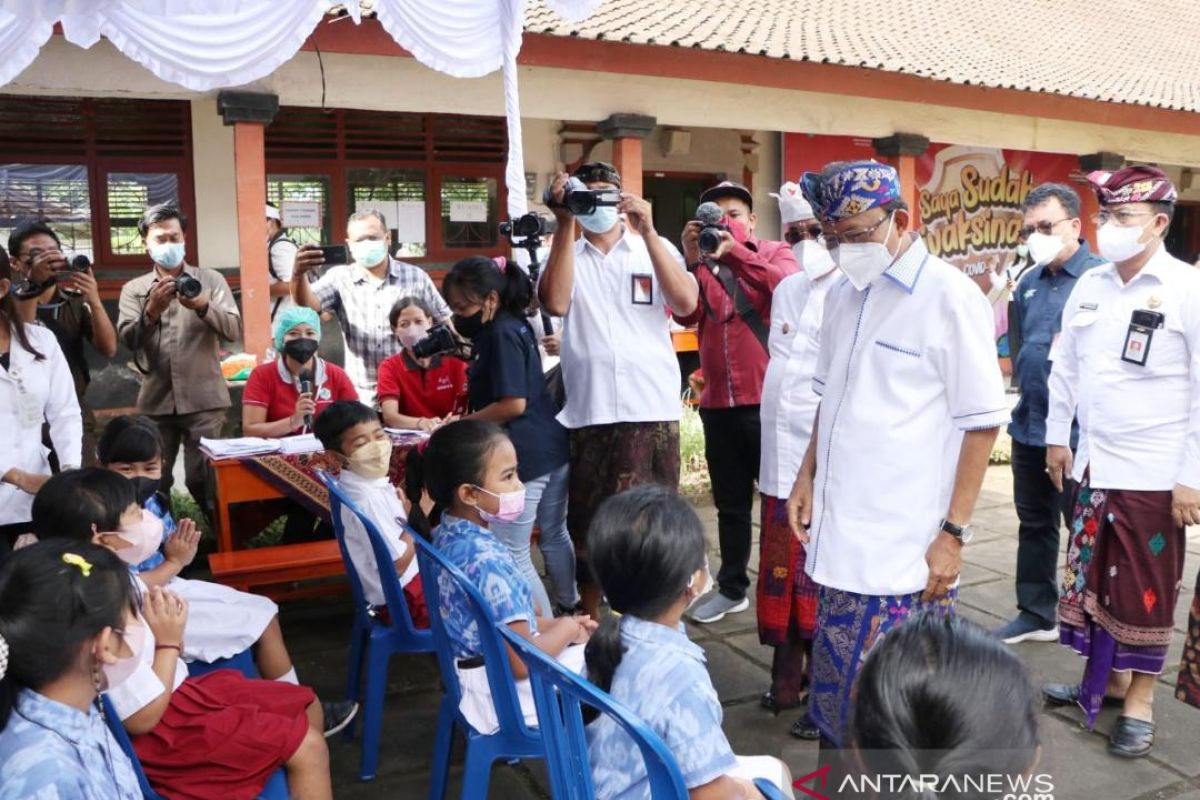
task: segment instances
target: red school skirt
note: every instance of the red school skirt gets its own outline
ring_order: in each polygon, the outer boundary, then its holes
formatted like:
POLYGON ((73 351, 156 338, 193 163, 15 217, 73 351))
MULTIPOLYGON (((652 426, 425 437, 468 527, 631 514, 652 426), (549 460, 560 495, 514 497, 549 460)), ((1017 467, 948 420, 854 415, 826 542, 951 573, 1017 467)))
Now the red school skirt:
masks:
POLYGON ((195 678, 187 678, 173 693, 168 707, 159 723, 149 733, 132 738, 133 747, 154 790, 169 800, 252 800, 261 792, 269 777, 297 751, 310 725, 305 709, 317 698, 311 688, 277 681, 251 680, 234 670, 223 669, 195 678))

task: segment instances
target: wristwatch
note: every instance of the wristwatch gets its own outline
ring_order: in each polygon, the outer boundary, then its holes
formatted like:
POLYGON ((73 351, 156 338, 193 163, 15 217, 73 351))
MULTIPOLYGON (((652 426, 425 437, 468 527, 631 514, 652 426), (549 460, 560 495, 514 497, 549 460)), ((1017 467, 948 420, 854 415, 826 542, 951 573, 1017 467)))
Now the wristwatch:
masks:
POLYGON ((960 544, 965 544, 970 542, 974 534, 972 526, 968 523, 960 526, 943 519, 941 525, 941 530, 949 534, 959 541, 960 544))

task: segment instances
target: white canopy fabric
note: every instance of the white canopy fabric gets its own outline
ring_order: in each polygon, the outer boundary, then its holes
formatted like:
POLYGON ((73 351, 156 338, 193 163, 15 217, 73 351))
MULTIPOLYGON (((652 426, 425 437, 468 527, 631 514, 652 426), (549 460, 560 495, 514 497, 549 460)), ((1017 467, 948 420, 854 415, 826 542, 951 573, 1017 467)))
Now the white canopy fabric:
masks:
MULTIPOLYGON (((164 80, 198 92, 243 85, 267 76, 293 57, 332 6, 341 4, 326 0, 0 0, 0 86, 8 83, 31 65, 60 22, 65 40, 87 49, 104 36, 121 52, 164 80)), ((472 78, 503 69, 509 149, 506 177, 509 216, 527 211, 523 162, 516 61, 520 48, 526 0, 375 0, 374 7, 378 20, 395 41, 426 66, 455 77, 472 78)), ((543 0, 567 20, 579 21, 595 11, 602 0, 543 0)), ((343 4, 356 23, 359 19, 360 5, 352 0, 343 4)))

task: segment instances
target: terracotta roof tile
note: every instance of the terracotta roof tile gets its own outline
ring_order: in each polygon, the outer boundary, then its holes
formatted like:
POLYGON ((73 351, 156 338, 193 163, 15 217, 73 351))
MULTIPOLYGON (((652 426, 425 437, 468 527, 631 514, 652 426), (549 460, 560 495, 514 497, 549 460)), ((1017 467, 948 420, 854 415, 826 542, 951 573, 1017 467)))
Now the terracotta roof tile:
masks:
POLYGON ((604 0, 596 14, 580 23, 569 23, 554 13, 540 0, 532 0, 526 12, 526 30, 554 35, 745 53, 779 59, 808 60, 910 74, 963 84, 1016 89, 1100 100, 1200 112, 1200 3, 1195 0, 1157 0, 1140 13, 1129 0, 1018 0, 895 0, 868 6, 852 6, 839 0, 744 0, 736 4, 718 0, 604 0))

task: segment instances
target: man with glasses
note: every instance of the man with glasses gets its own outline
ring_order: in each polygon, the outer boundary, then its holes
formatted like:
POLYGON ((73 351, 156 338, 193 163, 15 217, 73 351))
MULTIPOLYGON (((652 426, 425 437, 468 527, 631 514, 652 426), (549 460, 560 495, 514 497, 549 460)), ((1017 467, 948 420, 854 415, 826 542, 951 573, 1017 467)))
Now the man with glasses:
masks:
POLYGON ((812 387, 821 396, 812 437, 787 505, 790 527, 807 548, 806 571, 820 587, 813 653, 812 715, 826 749, 844 746, 852 688, 860 663, 877 638, 915 612, 949 613, 955 606, 963 546, 971 539, 970 521, 998 430, 1009 415, 993 341, 994 315, 976 284, 955 267, 932 255, 914 231, 894 167, 870 161, 830 163, 820 174, 806 173, 802 190, 822 221, 833 259, 846 278, 830 289, 820 336, 822 344, 812 387))
MULTIPOLYGON (((1071 486, 1059 492, 1045 472, 1046 442, 1046 416, 1049 402, 1050 348, 1060 332, 1063 307, 1083 272, 1105 262, 1093 254, 1081 236, 1080 199, 1071 186, 1048 182, 1033 189, 1022 203, 1023 225, 1019 234, 1034 265, 1024 274, 1014 292, 1015 314, 1010 315, 1010 325, 1018 323, 1021 345, 1014 362, 1014 381, 1021 393, 1008 428, 1012 441, 1011 463, 1015 505, 1020 523, 1016 573, 1017 616, 994 632, 1009 645, 1025 641, 1053 642, 1058 640, 1057 615, 1058 591, 1057 576, 1060 518, 1070 520, 1071 486)), ((1077 427, 1072 431, 1071 448, 1077 443, 1077 427)))
POLYGON ((697 623, 713 623, 749 608, 749 563, 752 541, 751 527, 755 484, 760 464, 760 404, 768 357, 768 343, 773 293, 780 282, 797 271, 791 248, 783 242, 758 239, 755 235, 756 220, 751 193, 741 184, 724 181, 703 192, 699 202, 716 204, 723 212, 721 238, 715 252, 703 253, 698 245, 703 223, 693 220, 683 229, 682 244, 687 267, 696 277, 701 302, 692 314, 675 316, 680 324, 697 326, 700 363, 706 382, 698 402, 705 438, 705 453, 717 515, 721 563, 714 590, 692 608, 690 618, 697 623))
POLYGON ((1082 276, 1064 309, 1062 335, 1052 349, 1046 467, 1050 480, 1061 490, 1070 477, 1078 483, 1058 613, 1062 643, 1087 659, 1079 684, 1048 684, 1043 688, 1049 703, 1080 705, 1090 726, 1106 702, 1124 706, 1110 736, 1109 753, 1129 759, 1149 754, 1154 742, 1153 701, 1155 684, 1164 667, 1172 636, 1185 559, 1185 525, 1200 524, 1200 272, 1167 253, 1163 240, 1172 219, 1177 192, 1166 175, 1154 167, 1132 166, 1113 172, 1097 171, 1088 175, 1102 207, 1096 218, 1098 250, 1110 263, 1082 276), (1080 422, 1077 458, 1070 449, 1072 422, 1080 422))
POLYGON ((558 419, 570 432, 568 527, 576 546, 583 610, 596 618, 602 596, 586 562, 586 535, 596 508, 606 498, 632 486, 654 482, 677 490, 680 470, 679 422, 682 410, 679 395, 681 376, 670 334, 669 314, 689 314, 697 307, 698 288, 676 247, 655 232, 650 202, 621 188, 621 176, 611 164, 587 161, 570 176, 561 172, 550 187, 558 226, 538 287, 540 301, 548 314, 563 317, 560 364, 567 402, 558 419), (618 205, 600 205, 589 213, 576 215, 563 205, 570 177, 578 180, 588 189, 619 193, 618 205), (574 223, 578 222, 583 234, 576 240, 574 223))
MULTIPOLYGON (((813 420, 820 397, 811 388, 820 346, 820 331, 826 295, 837 279, 836 268, 822 238, 822 230, 809 203, 802 197, 798 183, 788 182, 776 194, 787 241, 802 270, 781 280, 775 290, 771 307, 770 356, 763 384, 761 407, 761 452, 758 476, 760 496, 760 557, 756 596, 759 641, 774 648, 770 688, 759 701, 764 708, 775 712, 800 706, 810 688, 812 636, 815 628, 818 588, 804 570, 806 551, 787 526, 786 501, 811 437, 813 420)), ((789 730, 800 739, 815 739, 819 734, 804 713, 789 730)))

